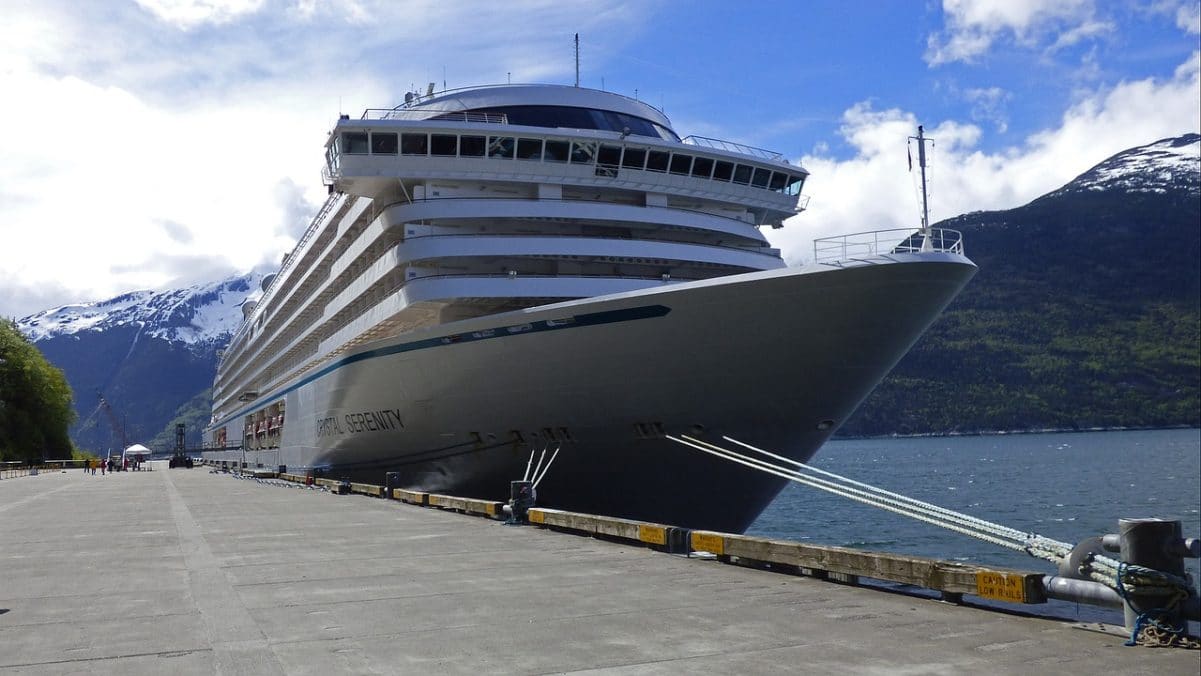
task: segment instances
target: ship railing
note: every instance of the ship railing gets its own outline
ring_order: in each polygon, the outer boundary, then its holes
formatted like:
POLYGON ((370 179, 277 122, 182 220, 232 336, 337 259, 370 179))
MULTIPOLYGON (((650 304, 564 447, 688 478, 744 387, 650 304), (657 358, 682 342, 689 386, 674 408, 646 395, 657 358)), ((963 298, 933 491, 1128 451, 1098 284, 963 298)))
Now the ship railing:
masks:
MULTIPOLYGON (((680 282, 697 281, 710 278, 692 275, 661 274, 657 275, 621 275, 588 273, 566 274, 522 273, 514 270, 507 273, 481 272, 469 272, 437 273, 417 276, 405 279, 399 288, 411 282, 438 279, 461 278, 514 279, 599 279, 680 282)), ((755 271, 751 268, 748 272, 755 271)))
POLYGON ((441 110, 428 108, 412 109, 405 109, 366 109, 360 119, 365 120, 395 120, 418 121, 444 121, 497 124, 508 124, 507 114, 501 113, 454 110, 441 110))
POLYGON ((682 143, 696 146, 733 152, 756 157, 767 160, 787 163, 783 154, 768 150, 729 141, 694 135, 690 135, 681 139, 682 143))
POLYGON ((854 233, 823 238, 814 240, 814 262, 821 264, 837 264, 842 262, 890 254, 932 252, 956 253, 962 256, 964 252, 962 232, 956 230, 932 227, 927 234, 920 230, 903 228, 854 233))
MULTIPOLYGON (((377 214, 396 206, 406 206, 419 203, 432 203, 453 200, 465 201, 472 200, 488 200, 505 199, 492 196, 479 197, 473 196, 454 196, 452 197, 424 197, 408 199, 396 199, 380 206, 376 210, 377 214)), ((671 206, 670 211, 686 212, 736 223, 740 226, 753 225, 754 227, 767 226, 767 223, 752 223, 739 217, 697 208, 688 208, 681 206, 671 206)), ((591 203, 602 204, 619 204, 615 202, 595 202, 572 198, 539 198, 538 203, 549 203, 554 202, 575 205, 591 203)), ((808 195, 799 196, 797 211, 803 211, 809 200, 808 195)))
MULTIPOLYGON (((291 253, 283 262, 280 268, 259 299, 259 306, 264 308, 273 291, 294 264, 305 247, 312 238, 323 226, 327 218, 341 201, 342 195, 338 193, 334 193, 329 196, 304 233, 291 253)), ((251 325, 250 318, 247 318, 238 329, 226 349, 226 354, 236 354, 236 349, 245 338, 251 325)))
POLYGON ((412 235, 405 235, 405 241, 423 239, 452 238, 474 239, 483 236, 508 239, 540 238, 615 241, 643 242, 655 244, 674 244, 683 246, 762 255, 779 258, 781 249, 766 246, 758 247, 711 244, 681 240, 658 239, 643 237, 565 233, 554 232, 536 233, 519 233, 490 232, 486 233, 439 233, 412 235))
MULTIPOLYGON (((487 89, 499 89, 528 88, 545 89, 553 87, 558 87, 564 89, 579 89, 578 85, 574 87, 570 85, 549 85, 545 83, 518 83, 507 82, 483 85, 474 85, 452 88, 448 88, 436 91, 432 88, 437 84, 431 82, 431 87, 424 93, 417 91, 411 92, 412 96, 406 96, 406 102, 396 107, 398 109, 422 107, 430 100, 461 92, 472 92, 487 89)), ((647 102, 611 91, 606 93, 648 106, 663 113, 663 109, 647 102)))

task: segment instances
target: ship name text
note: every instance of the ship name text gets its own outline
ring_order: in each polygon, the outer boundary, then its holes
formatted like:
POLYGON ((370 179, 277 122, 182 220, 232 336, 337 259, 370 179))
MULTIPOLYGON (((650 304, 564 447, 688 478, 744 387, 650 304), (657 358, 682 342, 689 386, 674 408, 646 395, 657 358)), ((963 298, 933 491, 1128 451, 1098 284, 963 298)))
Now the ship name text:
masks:
POLYGON ((379 410, 347 413, 341 417, 335 416, 329 416, 317 420, 317 438, 339 435, 404 429, 404 425, 400 415, 400 409, 383 409, 379 410))

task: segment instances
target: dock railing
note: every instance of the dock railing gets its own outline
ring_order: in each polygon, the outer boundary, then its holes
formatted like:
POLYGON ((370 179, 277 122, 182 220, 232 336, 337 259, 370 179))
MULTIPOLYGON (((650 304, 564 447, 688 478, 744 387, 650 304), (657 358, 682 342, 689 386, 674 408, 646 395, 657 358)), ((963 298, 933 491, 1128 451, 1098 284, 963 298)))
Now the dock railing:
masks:
POLYGON ((35 476, 45 472, 57 472, 69 469, 77 469, 85 467, 91 459, 51 459, 47 460, 17 461, 0 461, 0 480, 30 476, 35 476))
POLYGON ((843 262, 859 260, 890 254, 929 252, 964 253, 962 232, 956 230, 937 228, 930 229, 928 236, 920 230, 902 228, 853 233, 823 238, 814 240, 814 262, 837 265, 843 262))

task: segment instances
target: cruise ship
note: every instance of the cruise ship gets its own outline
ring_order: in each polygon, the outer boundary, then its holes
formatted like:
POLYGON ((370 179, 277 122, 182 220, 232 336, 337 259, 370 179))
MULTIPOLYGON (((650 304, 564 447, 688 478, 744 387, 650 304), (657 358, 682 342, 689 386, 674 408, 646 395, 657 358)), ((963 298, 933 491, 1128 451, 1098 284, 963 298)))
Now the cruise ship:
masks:
POLYGON ((665 114, 645 102, 610 92, 558 85, 495 85, 406 95, 403 105, 340 118, 328 136, 323 174, 329 197, 277 273, 264 279, 262 296, 243 305, 245 319, 218 364, 205 457, 214 460, 383 484, 387 472, 397 472, 400 487, 486 499, 507 499, 511 481, 525 477, 533 457, 549 459, 536 491, 541 506, 742 533, 783 486, 784 480, 671 443, 668 434, 718 439, 724 434, 806 462, 892 368, 976 271, 956 232, 925 227, 908 232, 871 232, 815 241, 812 263, 790 268, 763 234, 802 211, 806 170, 777 153, 711 138, 678 136, 665 114))

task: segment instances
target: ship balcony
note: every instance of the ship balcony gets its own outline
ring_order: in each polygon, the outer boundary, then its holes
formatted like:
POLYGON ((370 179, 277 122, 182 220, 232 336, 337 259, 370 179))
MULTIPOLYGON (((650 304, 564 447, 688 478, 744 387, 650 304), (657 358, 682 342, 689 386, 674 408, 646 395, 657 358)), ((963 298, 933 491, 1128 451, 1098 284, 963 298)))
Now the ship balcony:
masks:
POLYGON ((926 231, 901 228, 846 234, 814 240, 814 263, 836 265, 867 262, 894 254, 937 252, 964 255, 963 237, 960 231, 941 228, 932 228, 926 231))
POLYGON ((529 199, 466 197, 434 193, 427 199, 418 199, 411 203, 389 204, 382 208, 382 219, 390 225, 404 224, 406 237, 429 230, 413 223, 465 222, 476 221, 483 223, 497 219, 518 220, 543 219, 564 219, 643 230, 670 228, 707 232, 725 236, 729 239, 766 243, 767 239, 757 230, 746 212, 737 212, 742 217, 654 204, 637 205, 567 199, 529 199))
MULTIPOLYGON (((551 281, 558 276, 569 277, 582 276, 620 278, 659 279, 666 273, 669 278, 691 268, 721 269, 727 274, 785 267, 777 250, 764 247, 759 251, 690 243, 585 237, 527 235, 523 236, 432 235, 409 238, 366 267, 362 273, 326 304, 323 318, 329 321, 363 296, 429 276, 451 276, 508 278, 533 275, 551 281), (588 275, 588 270, 598 270, 602 265, 609 269, 624 265, 637 270, 655 269, 656 274, 588 275)), ((505 284, 498 288, 501 296, 513 288, 505 284)), ((539 292, 537 296, 556 296, 539 292)))
POLYGON ((406 310, 412 308, 437 308, 456 302, 479 302, 516 300, 525 306, 571 299, 607 295, 690 281, 701 278, 668 275, 650 276, 567 276, 559 275, 438 273, 434 270, 425 270, 426 275, 406 280, 403 285, 383 295, 377 300, 362 296, 351 306, 354 316, 319 344, 318 355, 327 355, 360 337, 376 326, 393 323, 406 310))
POLYGON ((534 257, 575 261, 644 262, 672 266, 694 263, 745 268, 749 271, 785 267, 777 249, 766 247, 751 249, 689 242, 565 235, 446 235, 409 237, 396 247, 398 264, 416 263, 441 259, 516 258, 534 257))

